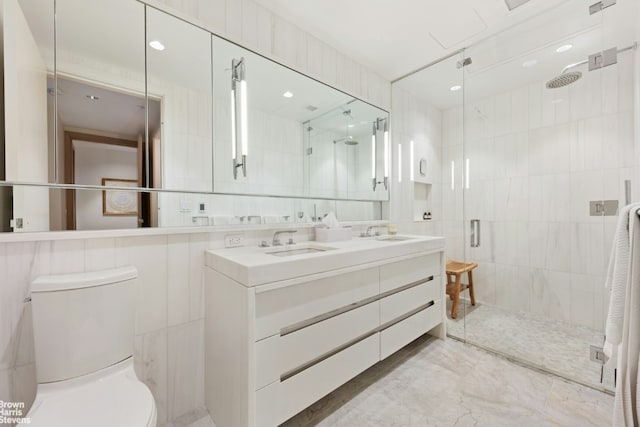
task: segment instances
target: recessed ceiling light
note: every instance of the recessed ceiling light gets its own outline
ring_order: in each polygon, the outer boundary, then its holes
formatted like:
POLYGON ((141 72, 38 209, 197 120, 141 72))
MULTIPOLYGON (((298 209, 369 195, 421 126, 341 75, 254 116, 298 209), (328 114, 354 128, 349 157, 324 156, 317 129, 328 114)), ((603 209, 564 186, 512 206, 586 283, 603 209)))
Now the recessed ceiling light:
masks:
POLYGON ((153 40, 149 42, 149 46, 154 49, 159 51, 163 51, 165 48, 164 44, 157 40, 153 40))
POLYGON ((455 85, 451 87, 450 86, 450 91, 457 91, 461 89, 462 87, 459 85, 455 85))
POLYGON ((284 92, 283 97, 288 98, 289 98, 293 97, 293 93, 289 91, 285 91, 287 92, 284 92))
POLYGON ((86 95, 87 98, 91 100, 97 100, 100 98, 94 95, 86 95))
POLYGON ((533 59, 525 61, 522 65, 525 68, 529 68, 534 66, 537 64, 537 60, 536 59, 533 59))
POLYGON ((556 49, 556 52, 559 53, 565 52, 571 49, 574 46, 571 44, 567 44, 561 46, 556 49))
POLYGON ((353 124, 350 124, 346 127, 351 128, 355 127, 354 126, 353 124))

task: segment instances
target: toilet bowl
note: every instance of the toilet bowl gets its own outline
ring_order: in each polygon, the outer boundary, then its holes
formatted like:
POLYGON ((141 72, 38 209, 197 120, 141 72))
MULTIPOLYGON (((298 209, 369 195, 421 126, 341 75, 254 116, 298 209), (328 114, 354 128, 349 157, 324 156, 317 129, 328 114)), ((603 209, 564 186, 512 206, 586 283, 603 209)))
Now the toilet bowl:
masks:
POLYGON ((135 305, 135 281, 138 273, 133 266, 96 272, 40 277, 33 282, 31 291, 36 363, 37 391, 35 400, 27 416, 31 426, 63 427, 90 426, 155 427, 157 418, 155 402, 147 386, 138 379, 133 368, 133 349, 135 305))

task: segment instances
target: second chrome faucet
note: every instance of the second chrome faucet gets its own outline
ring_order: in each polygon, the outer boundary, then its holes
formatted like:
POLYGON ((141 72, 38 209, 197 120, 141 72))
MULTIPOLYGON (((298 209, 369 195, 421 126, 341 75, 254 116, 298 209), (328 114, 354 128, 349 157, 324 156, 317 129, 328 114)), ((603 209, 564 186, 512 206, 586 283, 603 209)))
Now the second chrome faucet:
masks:
MULTIPOLYGON (((280 230, 275 232, 273 238, 272 242, 272 246, 279 246, 283 245, 280 240, 280 235, 283 234, 290 233, 292 234, 298 231, 296 230, 280 230)), ((293 240, 292 236, 290 236, 288 241, 287 244, 296 244, 293 240)))

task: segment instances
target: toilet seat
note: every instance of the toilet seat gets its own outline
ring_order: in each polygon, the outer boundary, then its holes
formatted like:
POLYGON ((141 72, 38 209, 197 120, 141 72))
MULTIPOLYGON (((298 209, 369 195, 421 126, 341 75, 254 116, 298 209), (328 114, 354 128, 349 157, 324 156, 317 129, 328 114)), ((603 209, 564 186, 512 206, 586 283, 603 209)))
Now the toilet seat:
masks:
POLYGON ((114 426, 131 427, 155 427, 157 415, 154 399, 148 388, 134 374, 132 356, 122 362, 94 373, 69 380, 46 384, 39 384, 36 399, 27 416, 30 420, 30 425, 37 427, 45 426, 50 427, 110 427, 114 426))

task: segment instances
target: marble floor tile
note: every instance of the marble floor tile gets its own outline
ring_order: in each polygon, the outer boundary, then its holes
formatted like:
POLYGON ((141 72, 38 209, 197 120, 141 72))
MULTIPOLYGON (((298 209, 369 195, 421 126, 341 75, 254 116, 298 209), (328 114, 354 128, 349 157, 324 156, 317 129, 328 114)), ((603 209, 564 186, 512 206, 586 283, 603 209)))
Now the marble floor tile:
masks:
POLYGON ((285 427, 302 426, 532 426, 557 425, 562 426, 609 425, 613 406, 613 396, 517 365, 478 348, 451 339, 443 341, 423 336, 387 359, 371 368, 284 423, 285 427))
POLYGON ((162 425, 162 427, 216 427, 208 413, 205 407, 202 407, 190 412, 179 417, 173 421, 162 425))
MULTIPOLYGON (((449 335, 500 353, 569 379, 596 387, 614 390, 613 370, 602 370, 601 365, 590 361, 590 345, 602 346, 604 339, 602 332, 594 330, 588 327, 575 325, 560 321, 547 319, 522 312, 516 312, 488 304, 479 304, 475 306, 465 305, 464 309, 460 308, 458 319, 448 318, 448 327, 447 331, 449 335)), ((449 300, 447 313, 451 312, 449 300)))
MULTIPOLYGON (((284 427, 309 426, 352 427, 369 426, 375 427, 450 426, 609 426, 613 409, 613 397, 602 392, 524 367, 476 347, 451 339, 444 341, 427 336, 423 336, 345 384, 284 423, 284 427)), ((206 412, 197 412, 167 425, 174 427, 216 427, 206 412)))

